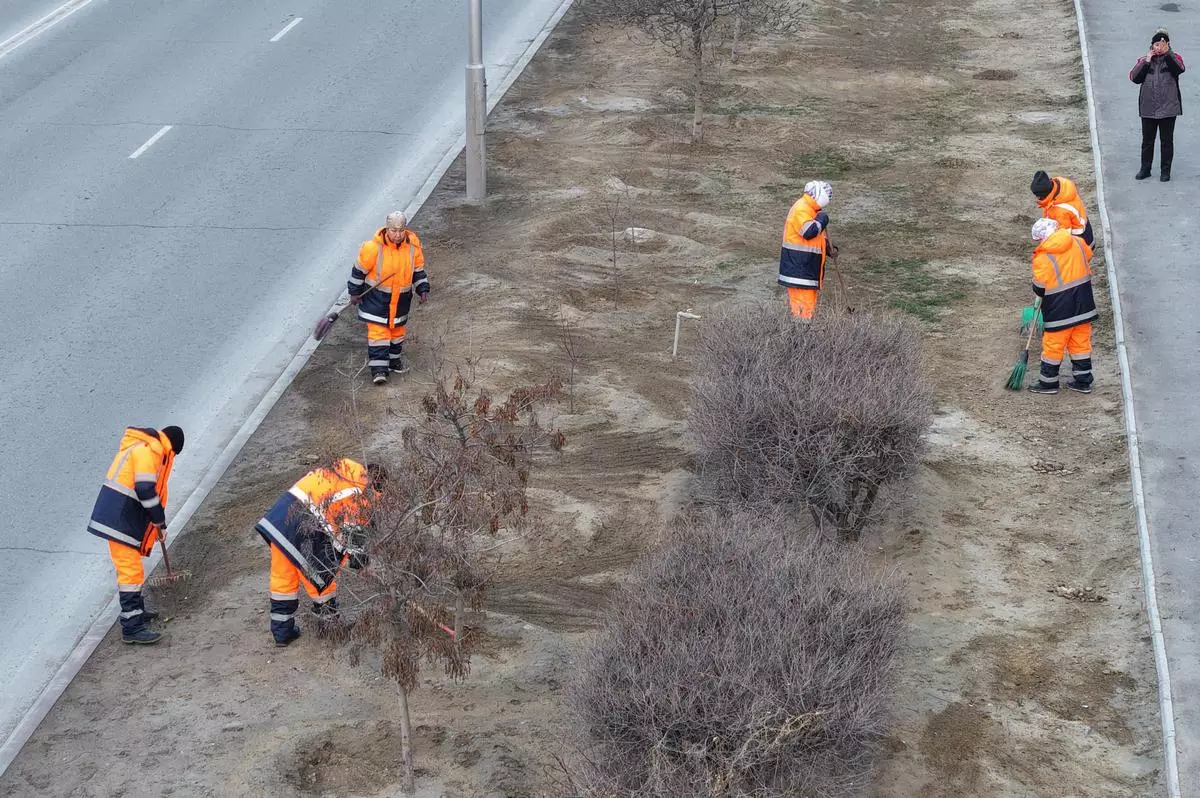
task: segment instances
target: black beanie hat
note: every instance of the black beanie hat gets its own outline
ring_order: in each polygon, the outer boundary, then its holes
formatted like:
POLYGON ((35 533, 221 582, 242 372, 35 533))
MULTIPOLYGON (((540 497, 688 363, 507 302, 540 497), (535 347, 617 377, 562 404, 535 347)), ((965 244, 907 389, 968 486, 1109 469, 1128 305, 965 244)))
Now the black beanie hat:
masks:
POLYGON ((1038 199, 1043 199, 1050 194, 1053 189, 1053 183, 1051 179, 1045 171, 1037 171, 1034 176, 1031 185, 1031 191, 1038 199))
POLYGON ((1151 42, 1152 45, 1160 41, 1170 42, 1169 35, 1166 29, 1159 28, 1153 36, 1151 42))
POLYGON ((176 426, 168 426, 161 430, 162 434, 166 436, 171 445, 172 449, 175 454, 180 454, 183 450, 185 439, 184 433, 180 427, 176 426))

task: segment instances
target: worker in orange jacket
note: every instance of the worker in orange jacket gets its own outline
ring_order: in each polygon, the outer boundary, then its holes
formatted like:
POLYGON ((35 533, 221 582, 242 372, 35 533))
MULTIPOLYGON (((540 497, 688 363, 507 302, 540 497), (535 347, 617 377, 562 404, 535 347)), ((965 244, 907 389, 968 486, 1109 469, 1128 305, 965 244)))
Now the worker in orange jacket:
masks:
POLYGON ((1061 229, 1055 219, 1041 218, 1032 227, 1032 239, 1037 244, 1032 257, 1033 291, 1042 297, 1043 345, 1039 378, 1028 387, 1031 392, 1042 394, 1056 394, 1059 390, 1059 371, 1065 352, 1071 359, 1073 378, 1066 386, 1071 390, 1083 393, 1091 393, 1093 381, 1091 353, 1092 322, 1098 315, 1092 291, 1090 262, 1093 252, 1086 242, 1066 229, 1061 229))
POLYGON ((430 289, 421 242, 416 233, 408 229, 407 217, 403 212, 395 211, 387 216, 385 226, 377 231, 372 239, 362 244, 348 284, 351 305, 358 305, 358 316, 367 323, 368 363, 374 383, 379 386, 387 382, 389 372, 403 374, 408 370, 403 357, 403 344, 414 291, 422 305, 427 301, 430 289))
POLYGON ((1058 224, 1059 228, 1067 230, 1073 235, 1081 237, 1088 246, 1094 249, 1094 236, 1086 208, 1073 181, 1061 176, 1052 178, 1044 171, 1037 171, 1031 184, 1031 190, 1037 199, 1044 218, 1054 219, 1058 224))
POLYGON ((810 181, 805 187, 803 195, 793 204, 786 221, 779 265, 778 283, 787 288, 792 316, 801 320, 811 320, 814 316, 819 292, 822 286, 826 257, 836 253, 828 239, 827 230, 829 218, 825 208, 832 199, 832 185, 825 181, 810 181))
POLYGON ((159 429, 130 427, 126 429, 96 501, 87 529, 92 534, 107 540, 117 577, 122 641, 131 644, 155 644, 162 635, 147 628, 148 622, 157 618, 157 613, 145 609, 142 593, 144 574, 142 558, 148 556, 160 537, 165 541, 166 522, 165 511, 168 495, 168 482, 176 455, 182 452, 185 440, 183 431, 177 425, 159 429))
POLYGON ((270 585, 270 628, 277 647, 287 646, 301 635, 294 618, 299 606, 299 588, 302 583, 313 603, 312 612, 319 621, 337 618, 337 577, 342 567, 360 568, 366 564, 366 555, 362 548, 372 506, 386 486, 387 471, 378 464, 363 465, 351 459, 341 459, 330 466, 315 469, 304 476, 281 496, 254 528, 269 545, 271 556, 270 585))

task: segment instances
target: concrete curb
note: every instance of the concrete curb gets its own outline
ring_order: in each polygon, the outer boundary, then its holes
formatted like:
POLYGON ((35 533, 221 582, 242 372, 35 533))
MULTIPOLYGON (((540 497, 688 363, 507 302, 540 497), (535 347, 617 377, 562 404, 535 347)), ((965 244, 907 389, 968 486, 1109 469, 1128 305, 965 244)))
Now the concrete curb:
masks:
POLYGON ((1080 43, 1097 189, 1098 205, 1104 238, 1104 254, 1114 319, 1114 328, 1121 379, 1132 488, 1138 532, 1144 594, 1156 666, 1163 742, 1165 779, 1169 798, 1180 798, 1181 792, 1176 745, 1175 719, 1169 666, 1157 597, 1156 583, 1142 477, 1141 460, 1125 334, 1125 325, 1119 291, 1119 275, 1105 198, 1102 165, 1091 64, 1081 0, 1073 0, 1080 43))
MULTIPOLYGON (((116 621, 119 610, 117 597, 109 600, 69 655, 0 747, 0 777, 5 772, 116 621)), ((265 418, 311 357, 319 344, 309 336, 303 345, 204 475, 178 512, 170 519, 171 543, 187 531, 186 525, 265 418)), ((489 114, 517 80, 575 1, 563 0, 536 37, 528 45, 488 98, 489 114)), ((465 131, 433 169, 405 211, 411 219, 421 208, 466 145, 465 131)), ((156 567, 161 556, 156 549, 145 568, 148 574, 156 567)), ((349 299, 344 291, 329 311, 343 307, 349 299)))

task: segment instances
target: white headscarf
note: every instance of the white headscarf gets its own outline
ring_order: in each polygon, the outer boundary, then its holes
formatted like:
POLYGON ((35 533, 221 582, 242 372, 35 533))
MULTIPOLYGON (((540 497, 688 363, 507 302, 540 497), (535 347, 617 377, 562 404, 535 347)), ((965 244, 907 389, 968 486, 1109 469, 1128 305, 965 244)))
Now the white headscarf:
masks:
POLYGON ((833 191, 831 184, 826 181, 809 181, 804 188, 804 193, 813 198, 820 208, 825 208, 832 199, 833 191))
POLYGON ((1040 218, 1034 224, 1032 228, 1031 235, 1033 241, 1039 243, 1043 241, 1060 228, 1056 220, 1048 218, 1040 218))

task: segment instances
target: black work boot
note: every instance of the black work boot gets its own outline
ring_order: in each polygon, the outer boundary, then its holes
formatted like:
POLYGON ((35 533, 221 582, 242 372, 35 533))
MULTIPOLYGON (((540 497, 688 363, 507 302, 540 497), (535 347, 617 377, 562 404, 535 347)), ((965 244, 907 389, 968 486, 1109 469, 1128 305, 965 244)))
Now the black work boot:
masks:
POLYGON ((144 610, 142 616, 146 622, 150 622, 158 620, 161 614, 157 611, 151 610, 144 610))
POLYGON ((274 637, 274 643, 276 647, 286 647, 297 639, 301 637, 301 632, 299 628, 293 625, 282 637, 278 636, 274 637))
POLYGON ((372 380, 375 385, 383 385, 387 383, 388 376, 386 371, 378 371, 373 373, 372 380))
POLYGON ((143 627, 135 632, 122 634, 122 642, 128 644, 152 645, 158 642, 162 637, 161 633, 155 632, 147 628, 143 627))
POLYGON ((1171 179, 1171 168, 1168 166, 1160 168, 1160 182, 1169 182, 1171 179))
POLYGON ((404 374, 408 372, 409 368, 406 359, 402 354, 391 359, 390 366, 390 372, 398 374, 404 374))
POLYGON ((1143 164, 1138 172, 1135 176, 1135 180, 1143 180, 1149 178, 1151 175, 1151 168, 1149 165, 1143 164))
POLYGON ((1039 380, 1032 383, 1028 386, 1028 390, 1033 393, 1048 395, 1053 395, 1059 393, 1059 388, 1058 384, 1052 384, 1044 383, 1039 380))
POLYGON ((1092 392, 1093 388, 1091 383, 1082 383, 1076 380, 1073 380, 1067 383, 1067 387, 1069 390, 1085 394, 1089 394, 1092 392))

